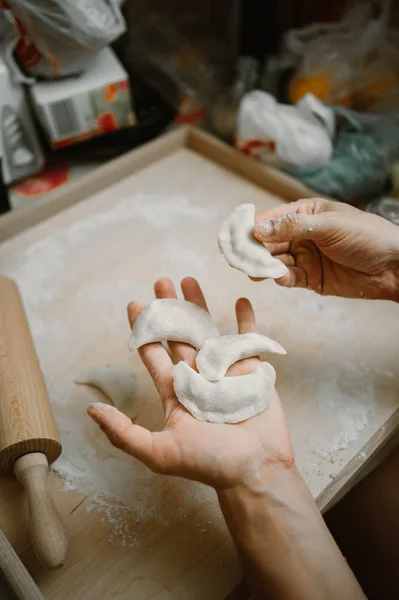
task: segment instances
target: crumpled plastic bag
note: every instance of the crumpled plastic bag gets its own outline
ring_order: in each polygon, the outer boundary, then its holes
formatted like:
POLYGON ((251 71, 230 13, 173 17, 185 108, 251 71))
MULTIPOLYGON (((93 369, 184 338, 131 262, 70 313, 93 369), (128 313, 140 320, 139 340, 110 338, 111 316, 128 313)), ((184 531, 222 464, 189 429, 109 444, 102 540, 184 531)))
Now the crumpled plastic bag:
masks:
POLYGON ((278 103, 271 94, 257 90, 246 93, 239 106, 237 124, 236 145, 242 151, 269 164, 295 172, 320 167, 328 163, 333 153, 333 141, 335 122, 334 113, 313 96, 309 94, 295 107, 278 103))
POLYGON ((80 73, 84 68, 87 60, 91 55, 112 42, 125 31, 125 22, 116 2, 112 0, 8 0, 0 5, 9 19, 14 21, 16 41, 14 51, 19 64, 31 75, 35 77, 53 78, 80 73))
POLYGON ((399 159, 399 110, 389 114, 371 115, 362 115, 349 110, 341 109, 335 111, 345 118, 346 124, 337 135, 334 153, 329 164, 321 168, 298 174, 301 181, 310 187, 322 193, 350 203, 360 199, 366 199, 382 193, 388 180, 392 164, 399 159))
POLYGON ((296 72, 289 85, 288 93, 291 104, 295 104, 307 93, 312 93, 325 103, 350 107, 360 110, 380 110, 380 106, 397 106, 399 98, 399 31, 389 26, 390 6, 389 2, 381 2, 380 13, 376 18, 372 11, 371 3, 359 4, 348 13, 341 23, 315 25, 299 30, 294 30, 285 35, 285 54, 298 61, 296 72))

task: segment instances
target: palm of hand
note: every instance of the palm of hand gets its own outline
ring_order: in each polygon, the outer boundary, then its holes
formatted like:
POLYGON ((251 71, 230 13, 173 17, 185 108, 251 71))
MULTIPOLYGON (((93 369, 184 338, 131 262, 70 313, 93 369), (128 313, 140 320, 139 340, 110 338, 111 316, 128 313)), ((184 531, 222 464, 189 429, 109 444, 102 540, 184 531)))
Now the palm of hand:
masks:
MULTIPOLYGON (((203 482, 219 489, 230 487, 245 481, 266 463, 280 463, 288 465, 293 464, 293 454, 288 431, 279 398, 276 394, 269 408, 260 415, 238 424, 216 424, 197 421, 179 402, 173 390, 173 362, 159 343, 145 345, 138 352, 154 380, 163 404, 165 418, 163 431, 153 433, 132 423, 126 416, 112 407, 101 409, 92 406, 88 412, 99 424, 114 445, 140 459, 154 471, 171 474, 203 482)), ((241 298, 236 307, 239 332, 253 331, 255 327, 254 315, 250 302, 241 298)), ((191 278, 182 281, 183 297, 206 309, 205 301, 197 282, 191 278)), ((184 360, 194 367, 196 351, 185 343, 169 343, 173 361, 184 360)), ((252 371, 256 365, 258 359, 247 359, 235 364, 229 371, 228 375, 242 375, 252 371)), ((171 280, 163 279, 156 283, 155 290, 157 298, 176 297, 171 280)), ((143 308, 133 302, 128 310, 131 327, 143 308)))
MULTIPOLYGON (((161 454, 163 460, 159 465, 159 470, 202 482, 217 488, 226 488, 247 480, 258 467, 267 462, 273 463, 280 462, 288 465, 293 462, 292 451, 280 402, 276 394, 271 406, 263 413, 247 421, 233 425, 229 424, 223 425, 197 421, 182 407, 176 397, 176 405, 165 419, 164 431, 169 433, 174 443, 169 447, 174 456, 167 453, 164 445, 161 454)), ((234 375, 246 374, 247 370, 248 361, 242 361, 242 365, 236 371, 234 375)))

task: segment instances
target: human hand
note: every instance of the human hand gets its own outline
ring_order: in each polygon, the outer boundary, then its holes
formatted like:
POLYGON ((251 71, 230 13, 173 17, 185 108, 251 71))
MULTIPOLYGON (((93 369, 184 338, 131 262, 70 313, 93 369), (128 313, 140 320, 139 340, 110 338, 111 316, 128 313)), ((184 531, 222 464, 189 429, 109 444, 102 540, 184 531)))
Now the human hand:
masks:
POLYGON ((312 198, 284 205, 257 214, 254 235, 257 240, 263 243, 272 253, 289 267, 289 272, 276 282, 280 285, 291 287, 307 287, 321 294, 348 297, 362 297, 376 299, 389 299, 399 301, 399 227, 378 216, 363 212, 349 205, 320 198, 312 198))
MULTIPOLYGON (((280 401, 276 392, 270 406, 262 413, 239 424, 217 424, 198 421, 179 403, 173 388, 173 362, 184 360, 195 369, 196 351, 189 345, 178 342, 169 342, 172 358, 160 343, 147 344, 139 349, 139 353, 158 390, 164 408, 164 426, 162 432, 152 432, 131 422, 129 418, 113 407, 97 403, 89 407, 88 413, 99 425, 113 445, 143 462, 154 471, 183 477, 202 482, 220 490, 256 480, 262 470, 262 477, 269 466, 290 467, 294 464, 293 452, 285 419, 280 401)), ((255 316, 250 302, 243 298, 236 302, 237 325, 240 333, 255 331, 255 316)), ((184 298, 207 310, 205 299, 196 280, 189 278, 182 280, 181 286, 184 298)), ((228 370, 228 375, 243 375, 253 371, 259 359, 250 357, 235 364, 228 370)), ((157 298, 175 298, 176 294, 172 282, 164 277, 155 283, 155 294, 157 298)), ((131 327, 143 308, 140 304, 130 303, 128 307, 129 322, 131 327)))

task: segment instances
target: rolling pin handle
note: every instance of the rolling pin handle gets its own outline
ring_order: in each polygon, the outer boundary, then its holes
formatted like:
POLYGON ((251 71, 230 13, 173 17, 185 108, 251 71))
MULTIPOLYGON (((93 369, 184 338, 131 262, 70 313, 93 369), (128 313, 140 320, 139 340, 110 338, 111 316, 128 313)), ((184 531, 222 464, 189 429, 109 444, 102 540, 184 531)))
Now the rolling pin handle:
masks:
POLYGON ((13 596, 18 600, 44 600, 42 594, 17 554, 1 530, 0 531, 0 571, 13 592, 13 596))
POLYGON ((28 495, 30 519, 30 530, 33 549, 42 565, 50 569, 58 569, 64 564, 68 548, 68 539, 61 519, 47 486, 48 462, 46 456, 40 452, 34 452, 23 456, 17 459, 14 464, 14 469, 17 479, 24 487, 28 495))

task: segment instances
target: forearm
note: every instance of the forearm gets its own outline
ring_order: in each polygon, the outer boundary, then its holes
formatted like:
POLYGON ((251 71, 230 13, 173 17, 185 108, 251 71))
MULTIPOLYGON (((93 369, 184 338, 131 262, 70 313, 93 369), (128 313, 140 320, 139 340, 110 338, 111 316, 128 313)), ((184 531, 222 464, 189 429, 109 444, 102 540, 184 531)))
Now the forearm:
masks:
POLYGON ((248 484, 219 492, 219 501, 228 526, 242 559, 245 575, 250 588, 252 600, 264 600, 267 594, 277 600, 347 600, 364 600, 364 596, 356 580, 330 534, 306 486, 294 467, 288 470, 282 467, 270 475, 270 466, 267 474, 248 484))

